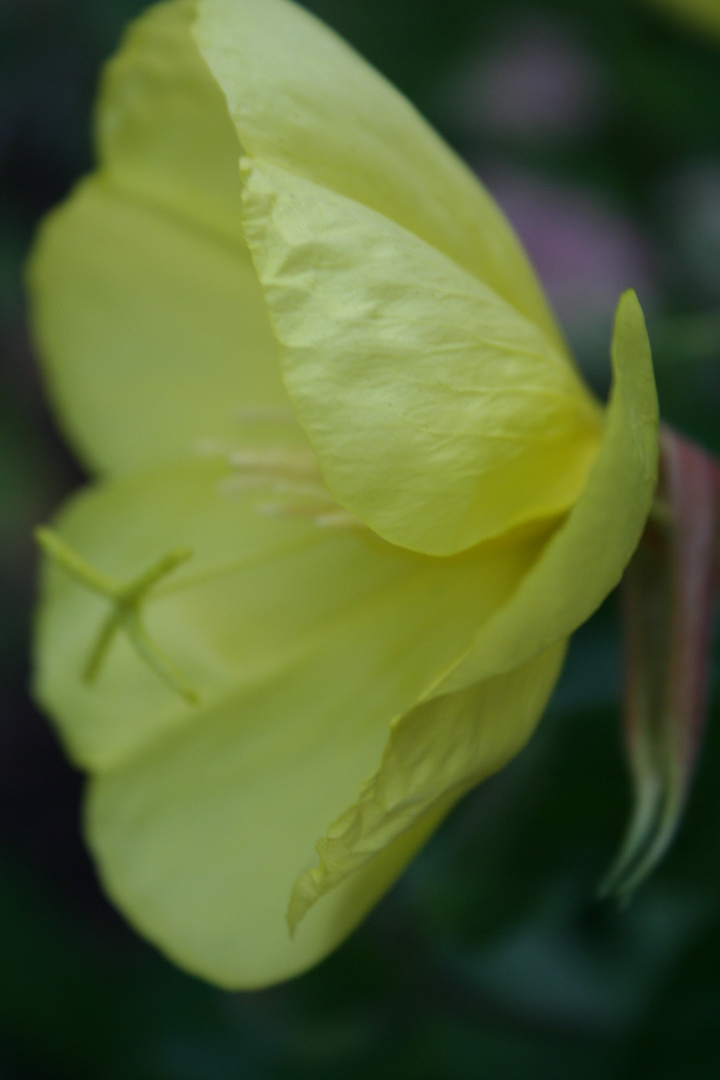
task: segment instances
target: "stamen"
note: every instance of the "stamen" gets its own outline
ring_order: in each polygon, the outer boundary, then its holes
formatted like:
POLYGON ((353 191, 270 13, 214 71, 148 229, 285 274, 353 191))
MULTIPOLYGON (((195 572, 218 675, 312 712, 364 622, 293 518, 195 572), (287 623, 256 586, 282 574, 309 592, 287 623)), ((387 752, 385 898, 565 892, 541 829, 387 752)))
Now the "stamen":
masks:
POLYGON ((320 477, 319 469, 315 455, 311 450, 273 446, 275 447, 238 449, 230 453, 229 462, 234 468, 252 473, 275 475, 281 478, 291 478, 314 479, 320 477))
POLYGON ((213 438, 203 438, 195 441, 195 452, 202 457, 227 457, 233 451, 233 445, 229 442, 213 438))
POLYGON ((289 480, 271 479, 263 475, 241 474, 225 478, 222 482, 222 490, 228 494, 235 494, 251 491, 271 491, 278 495, 284 495, 293 498, 310 498, 316 500, 322 500, 327 494, 326 489, 319 483, 315 484, 289 480))
MULTIPOLYGON (((320 528, 359 528, 363 523, 353 515, 339 507, 324 484, 316 456, 311 449, 292 446, 241 447, 227 451, 226 445, 216 441, 206 440, 203 444, 204 452, 224 454, 234 473, 222 481, 221 489, 228 494, 256 491, 268 491, 277 496, 284 497, 282 501, 270 501, 261 503, 255 507, 256 512, 268 516, 313 518, 320 528)), ((254 423, 278 417, 278 412, 271 410, 245 410, 254 423)))
POLYGON ((329 498, 327 502, 318 503, 269 502, 258 504, 256 508, 257 513, 269 516, 290 517, 309 517, 317 519, 322 515, 329 512, 332 504, 329 498))
POLYGON ((353 514, 340 508, 338 508, 316 517, 316 524, 322 528, 348 529, 361 528, 365 527, 363 522, 353 514))
POLYGON ((101 626, 83 672, 83 680, 91 684, 97 678, 115 637, 121 630, 125 632, 138 654, 163 681, 190 703, 197 704, 198 696, 174 664, 150 638, 141 619, 142 606, 156 585, 192 556, 193 552, 185 547, 169 552, 137 577, 125 584, 98 571, 75 552, 52 530, 42 527, 35 531, 36 539, 45 553, 79 583, 112 603, 112 609, 101 626))
POLYGON ((328 495, 327 501, 320 503, 302 503, 298 504, 269 502, 260 504, 256 508, 257 512, 270 516, 291 517, 309 517, 314 518, 315 524, 321 528, 328 528, 343 529, 365 527, 361 520, 350 513, 338 507, 328 495))
POLYGON ((276 407, 247 407, 236 410, 235 415, 236 421, 241 424, 296 424, 297 420, 290 408, 276 407))

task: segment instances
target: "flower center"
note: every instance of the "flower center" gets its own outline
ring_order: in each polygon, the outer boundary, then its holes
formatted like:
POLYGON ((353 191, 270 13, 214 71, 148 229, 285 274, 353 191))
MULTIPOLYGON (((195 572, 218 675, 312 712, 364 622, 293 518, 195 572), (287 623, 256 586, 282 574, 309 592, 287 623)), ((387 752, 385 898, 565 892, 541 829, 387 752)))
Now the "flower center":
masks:
MULTIPOLYGON (((85 683, 95 683, 116 636, 126 634, 138 654, 166 684, 190 704, 198 704, 198 695, 175 664, 148 635, 143 620, 143 611, 148 602, 170 592, 182 591, 235 572, 248 563, 244 558, 182 579, 169 588, 162 589, 163 581, 194 554, 190 549, 182 548, 168 552, 135 578, 125 582, 107 576, 67 545, 59 535, 45 527, 35 531, 38 542, 48 557, 79 583, 108 602, 109 610, 97 633, 82 674, 85 683)), ((312 518, 319 528, 364 528, 362 522, 339 506, 324 484, 315 454, 311 449, 290 444, 270 444, 263 446, 233 447, 215 440, 204 440, 197 446, 198 454, 225 459, 231 471, 221 482, 221 491, 229 495, 252 490, 271 493, 274 500, 257 502, 255 512, 267 515, 312 518)), ((237 418, 244 424, 277 424, 296 423, 291 414, 278 410, 246 410, 237 418)))
MULTIPOLYGON (((256 504, 256 513, 274 516, 311 517, 320 528, 352 528, 363 527, 361 521, 338 505, 324 483, 315 453, 312 449, 285 443, 270 443, 260 446, 234 446, 214 440, 203 440, 197 445, 198 452, 204 455, 224 457, 231 471, 222 483, 222 491, 229 495, 255 490, 271 493, 273 499, 256 504)), ((242 409, 236 416, 237 421, 244 426, 293 425, 297 423, 291 412, 281 409, 242 409)))

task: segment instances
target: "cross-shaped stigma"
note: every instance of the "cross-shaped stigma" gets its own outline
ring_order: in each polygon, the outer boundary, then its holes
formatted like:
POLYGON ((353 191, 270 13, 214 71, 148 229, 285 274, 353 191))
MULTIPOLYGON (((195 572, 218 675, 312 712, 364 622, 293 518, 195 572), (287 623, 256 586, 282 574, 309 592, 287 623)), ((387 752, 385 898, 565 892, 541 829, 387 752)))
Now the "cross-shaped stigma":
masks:
POLYGON ((76 553, 54 531, 42 526, 34 532, 38 543, 47 556, 81 584, 110 602, 111 609, 101 626, 82 673, 84 681, 91 683, 96 680, 115 637, 121 630, 125 633, 138 654, 164 682, 191 704, 198 704, 198 696, 175 665, 150 638, 142 620, 142 606, 155 586, 180 565, 192 557, 192 549, 182 548, 169 552, 137 577, 125 583, 112 578, 97 570, 76 553))

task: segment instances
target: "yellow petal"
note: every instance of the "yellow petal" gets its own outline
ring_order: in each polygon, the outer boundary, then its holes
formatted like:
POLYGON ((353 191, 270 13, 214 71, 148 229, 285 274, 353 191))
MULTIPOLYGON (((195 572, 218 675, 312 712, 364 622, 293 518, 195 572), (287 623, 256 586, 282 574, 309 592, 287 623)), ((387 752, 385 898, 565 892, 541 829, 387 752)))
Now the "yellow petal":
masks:
POLYGON ((236 411, 251 406, 289 406, 277 366, 275 345, 242 231, 240 209, 239 146, 223 97, 199 55, 189 32, 193 3, 160 4, 130 28, 120 53, 106 69, 97 115, 100 171, 47 220, 39 234, 29 273, 35 335, 58 413, 78 452, 91 468, 118 472, 191 452, 197 439, 242 439, 236 411))
POLYGON ((104 68, 95 113, 95 140, 98 163, 106 181, 142 203, 154 203, 164 214, 169 212, 232 243, 242 242, 238 164, 240 147, 224 96, 197 50, 191 31, 196 5, 193 0, 157 4, 129 25, 117 53, 104 68))
MULTIPOLYGON (((511 592, 542 546, 543 536, 519 535, 447 561, 417 556, 381 542, 367 530, 322 528, 310 514, 267 515, 264 511, 272 492, 226 490, 229 474, 220 464, 200 460, 111 481, 80 493, 67 505, 55 527, 63 540, 99 572, 119 582, 132 580, 169 552, 182 548, 192 552, 192 558, 152 592, 144 608, 148 633, 195 689, 204 708, 282 677, 299 664, 320 664, 313 693, 321 694, 327 661, 320 659, 326 647, 349 649, 346 663, 368 678, 364 697, 391 691, 401 696, 382 722, 405 710, 459 659, 479 625, 511 592)), ((124 638, 116 640, 95 683, 86 686, 80 677, 110 605, 59 568, 50 566, 45 583, 37 630, 37 692, 59 722, 73 758, 87 769, 109 769, 176 726, 197 722, 201 712, 187 705, 140 661, 124 638)))
POLYGON ((326 482, 340 503, 391 542, 434 555, 448 555, 532 520, 562 513, 577 499, 600 444, 601 415, 572 367, 542 332, 483 284, 416 236, 356 202, 277 169, 251 166, 246 174, 245 229, 278 338, 286 382, 297 414, 317 453, 326 482))
POLYGON ((395 723, 380 768, 363 787, 359 799, 338 817, 317 843, 319 861, 296 882, 289 911, 290 923, 295 926, 318 901, 363 868, 369 876, 376 855, 422 821, 423 815, 441 807, 499 768, 522 747, 539 719, 562 663, 567 636, 588 617, 617 582, 639 539, 655 486, 657 459, 657 407, 650 352, 642 314, 634 292, 622 296, 617 312, 613 348, 615 379, 603 446, 584 493, 509 600, 480 629, 472 648, 452 673, 432 690, 432 697, 395 723))
POLYGON ((276 349, 247 249, 223 244, 210 235, 130 198, 98 178, 87 181, 42 227, 30 270, 35 335, 56 409, 76 449, 91 468, 118 472, 194 452, 199 440, 241 441, 243 434, 237 413, 248 406, 289 406, 277 367, 276 349))
POLYGON ((468 689, 434 698, 401 717, 394 725, 378 771, 364 784, 359 799, 335 821, 317 846, 319 862, 295 883, 288 916, 293 929, 322 897, 362 869, 372 877, 374 860, 409 830, 418 828, 428 815, 433 820, 447 811, 465 792, 501 768, 523 747, 539 720, 558 677, 567 645, 562 641, 517 670, 491 678, 468 689))
POLYGON ((75 761, 94 772, 89 819, 91 842, 112 897, 131 920, 181 964, 225 985, 250 986, 286 977, 320 959, 354 926, 432 828, 432 814, 388 849, 370 875, 338 889, 321 914, 291 941, 285 914, 294 881, 315 862, 314 844, 378 765, 393 720, 430 692, 465 651, 476 628, 506 599, 537 556, 545 537, 519 534, 442 561, 384 544, 367 529, 322 529, 311 517, 262 515, 266 492, 225 493, 218 464, 200 461, 112 481, 78 496, 56 525, 65 542, 111 580, 132 580, 169 549, 192 548, 194 558, 147 596, 144 613, 147 632, 199 696, 195 709, 156 676, 123 636, 115 638, 96 682, 88 687, 79 678, 107 611, 103 600, 58 568, 48 567, 37 635, 37 693, 55 719, 75 761))
POLYGON ((641 537, 656 485, 658 454, 658 407, 650 348, 641 307, 634 292, 628 291, 622 296, 617 309, 612 347, 614 385, 608 407, 603 445, 583 493, 513 597, 480 631, 468 655, 442 687, 445 691, 461 688, 500 672, 508 671, 565 637, 586 620, 618 582, 641 537))
POLYGON ((409 104, 407 100, 339 38, 300 7, 282 0, 200 0, 194 33, 207 64, 223 90, 245 154, 280 167, 368 206, 408 229, 482 279, 525 316, 537 323, 560 350, 564 347, 536 279, 519 242, 495 204, 466 167, 409 104))
MULTIPOLYGON (((380 853, 368 872, 357 872, 316 905, 292 938, 285 914, 294 879, 313 861, 313 840, 322 829, 330 805, 341 806, 350 785, 360 786, 362 764, 371 768, 367 734, 344 722, 343 712, 329 717, 322 699, 317 702, 318 720, 325 725, 324 737, 298 739, 293 732, 264 731, 267 714, 238 716, 231 707, 206 716, 203 723, 123 768, 94 778, 89 785, 85 830, 106 890, 139 930, 180 966, 229 989, 252 989, 290 978, 320 961, 350 933, 392 883, 449 807, 443 804, 380 853)), ((293 715, 296 703, 288 699, 284 707, 293 715)))

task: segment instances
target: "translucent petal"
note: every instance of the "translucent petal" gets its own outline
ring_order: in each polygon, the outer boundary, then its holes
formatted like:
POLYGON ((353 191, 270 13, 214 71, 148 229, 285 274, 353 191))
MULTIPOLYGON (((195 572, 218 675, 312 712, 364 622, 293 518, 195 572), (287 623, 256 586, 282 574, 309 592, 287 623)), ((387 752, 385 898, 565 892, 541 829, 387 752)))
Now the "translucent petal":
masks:
POLYGON ((348 46, 301 7, 281 0, 200 0, 194 33, 206 62, 224 92, 246 155, 278 166, 366 205, 410 230, 487 283, 528 318, 539 325, 560 350, 565 348, 526 256, 500 211, 472 174, 402 96, 348 46))
POLYGON ((341 805, 347 784, 358 781, 358 763, 369 755, 362 741, 343 725, 337 738, 329 724, 327 738, 312 746, 283 749, 278 740, 261 740, 254 716, 248 733, 235 715, 226 712, 206 717, 206 731, 195 728, 120 770, 96 777, 90 784, 86 820, 87 835, 107 891, 136 926, 178 964, 229 989, 251 989, 289 978, 318 962, 347 936, 395 879, 449 807, 429 815, 380 854, 369 872, 354 874, 313 910, 293 937, 285 916, 294 878, 312 861, 312 838, 318 835, 329 804, 341 805))
POLYGON ((491 678, 468 689, 434 698, 401 717, 394 725, 379 769, 363 786, 359 800, 335 821, 318 845, 319 863, 300 878, 294 888, 288 915, 294 928, 320 899, 350 876, 364 870, 369 877, 376 857, 426 818, 446 810, 465 792, 499 769, 524 746, 539 720, 559 674, 567 644, 562 641, 517 670, 491 678))
POLYGON ((520 749, 533 730, 560 670, 567 636, 588 617, 617 582, 639 539, 655 486, 657 459, 657 406, 649 347, 642 314, 634 292, 622 297, 616 319, 613 353, 616 380, 609 409, 603 446, 584 493, 514 593, 481 628, 474 644, 455 670, 433 690, 433 697, 395 723, 379 771, 364 785, 359 800, 337 818, 317 844, 319 862, 295 884, 290 912, 293 925, 303 918, 316 902, 363 866, 370 873, 374 857, 432 807, 465 790, 499 768, 520 749))
POLYGON ((93 468, 118 472, 193 452, 199 440, 241 440, 243 432, 236 415, 242 406, 290 406, 277 367, 276 350, 259 288, 247 249, 219 242, 216 237, 127 196, 97 177, 82 184, 68 201, 46 221, 37 242, 30 270, 35 335, 56 409, 79 454, 93 468))
POLYGON ((577 499, 600 444, 601 414, 573 369, 542 332, 478 280, 417 237, 364 206, 275 168, 249 167, 246 175, 245 228, 278 339, 285 378, 297 415, 317 452, 326 482, 340 503, 391 542, 436 555, 450 554, 529 521, 563 512, 577 499))
MULTIPOLYGON (((385 544, 365 530, 321 528, 309 514, 270 515, 264 512, 272 490, 233 491, 225 486, 232 478, 224 465, 201 460, 116 480, 83 492, 68 504, 56 526, 63 539, 96 569, 116 580, 132 580, 172 549, 191 549, 193 558, 151 594, 144 610, 148 632, 197 690, 203 708, 281 677, 299 663, 320 663, 318 688, 323 686, 324 661, 317 660, 325 648, 346 640, 359 676, 368 664, 368 683, 375 657, 383 664, 382 684, 399 684, 411 673, 410 701, 433 685, 461 655, 477 627, 511 592, 542 546, 543 535, 519 535, 447 561, 420 557, 385 544), (361 631, 370 641, 354 640, 361 631)), ((108 608, 103 598, 77 584, 63 569, 50 566, 45 580, 37 636, 37 690, 59 722, 74 758, 86 768, 109 769, 173 727, 197 721, 202 712, 188 706, 140 662, 128 644, 117 641, 95 685, 85 686, 79 678, 108 608)), ((385 720, 409 707, 405 697, 385 720)))
POLYGON ((166 213, 171 211, 185 221, 206 229, 231 242, 242 242, 238 162, 241 151, 225 98, 198 51, 191 33, 196 5, 192 0, 156 4, 128 27, 119 50, 104 68, 95 113, 95 142, 100 168, 106 180, 143 203, 152 202, 166 213))
POLYGON ((78 451, 90 467, 118 472, 189 452, 198 438, 242 438, 234 413, 239 407, 288 405, 277 366, 275 345, 242 231, 238 163, 240 148, 223 96, 198 53, 189 32, 194 3, 159 4, 130 27, 118 56, 105 69, 96 119, 100 171, 46 221, 36 243, 29 274, 36 340, 58 412, 78 451))
POLYGON ((57 568, 48 567, 38 629, 37 695, 52 714, 75 761, 94 772, 89 820, 91 840, 110 893, 131 920, 182 964, 225 985, 255 985, 289 976, 323 956, 355 925, 432 827, 426 819, 381 858, 373 873, 338 891, 321 918, 291 942, 285 914, 294 881, 315 862, 314 844, 378 765, 391 723, 431 690, 465 651, 477 626, 508 597, 537 556, 545 537, 526 533, 442 561, 386 545, 366 529, 322 529, 308 516, 267 516, 259 512, 268 492, 225 493, 218 465, 200 461, 109 482, 76 498, 56 526, 67 544, 112 579, 132 579, 170 548, 193 547, 196 556, 148 597, 144 613, 148 634, 197 692, 201 704, 193 709, 145 664, 124 637, 115 639, 95 685, 84 685, 79 676, 105 617, 105 602, 57 568))
POLYGON ((617 584, 641 537, 656 485, 658 454, 658 406, 649 343, 642 312, 634 291, 622 295, 616 314, 612 353, 615 380, 608 408, 603 445, 582 495, 514 595, 480 631, 468 655, 440 688, 447 691, 465 687, 496 673, 507 671, 564 638, 585 621, 617 584))

